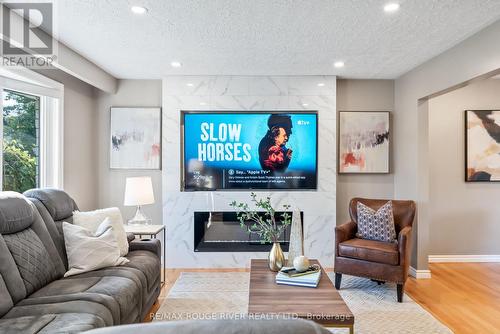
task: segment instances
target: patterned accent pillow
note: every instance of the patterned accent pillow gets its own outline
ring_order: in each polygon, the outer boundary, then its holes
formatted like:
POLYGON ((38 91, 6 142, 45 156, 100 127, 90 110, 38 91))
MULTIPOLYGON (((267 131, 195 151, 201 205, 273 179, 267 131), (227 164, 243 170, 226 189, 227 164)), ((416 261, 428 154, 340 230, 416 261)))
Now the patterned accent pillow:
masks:
POLYGON ((359 202, 357 204, 357 218, 358 231, 355 235, 359 238, 387 242, 396 242, 396 235, 392 205, 392 201, 389 201, 381 207, 377 211, 359 202))

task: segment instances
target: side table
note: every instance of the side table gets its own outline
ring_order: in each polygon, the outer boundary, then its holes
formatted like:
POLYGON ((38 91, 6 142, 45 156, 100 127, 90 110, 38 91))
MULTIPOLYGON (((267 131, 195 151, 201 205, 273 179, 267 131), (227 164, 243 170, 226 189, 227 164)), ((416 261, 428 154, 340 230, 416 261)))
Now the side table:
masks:
POLYGON ((161 287, 163 287, 165 283, 165 268, 164 268, 166 261, 166 230, 164 225, 124 225, 125 233, 131 233, 137 236, 141 239, 145 236, 147 236, 152 239, 156 239, 158 235, 161 231, 163 235, 162 246, 162 255, 163 259, 160 261, 161 269, 161 287))

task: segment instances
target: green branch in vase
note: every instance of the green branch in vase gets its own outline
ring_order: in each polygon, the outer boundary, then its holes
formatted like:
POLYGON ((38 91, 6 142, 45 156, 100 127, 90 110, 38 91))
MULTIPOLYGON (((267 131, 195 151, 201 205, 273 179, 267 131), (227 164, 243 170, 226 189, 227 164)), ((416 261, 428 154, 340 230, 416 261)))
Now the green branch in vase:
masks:
POLYGON ((261 238, 261 242, 278 242, 280 236, 286 228, 287 226, 291 224, 291 215, 287 212, 290 208, 290 205, 285 204, 283 207, 285 211, 279 215, 279 225, 276 219, 276 211, 271 203, 271 197, 259 198, 258 199, 256 193, 251 193, 251 202, 256 208, 261 209, 261 211, 251 210, 249 204, 240 202, 232 201, 229 205, 237 210, 237 217, 240 223, 240 226, 249 233, 258 234, 261 238), (252 225, 248 226, 249 221, 254 223, 252 225))

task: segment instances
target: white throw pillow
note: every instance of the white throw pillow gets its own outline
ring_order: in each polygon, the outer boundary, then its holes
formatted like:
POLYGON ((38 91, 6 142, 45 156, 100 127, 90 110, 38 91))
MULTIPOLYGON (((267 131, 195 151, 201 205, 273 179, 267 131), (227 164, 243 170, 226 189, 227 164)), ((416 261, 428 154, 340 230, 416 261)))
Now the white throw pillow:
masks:
POLYGON ((83 227, 95 233, 100 224, 104 221, 105 218, 109 218, 120 249, 120 256, 124 256, 128 254, 129 245, 123 223, 123 219, 120 210, 114 206, 113 208, 109 208, 86 212, 74 211, 73 214, 73 224, 79 226, 83 227))
POLYGON ((63 230, 68 262, 68 270, 63 277, 66 277, 107 267, 127 264, 129 260, 120 256, 120 251, 113 229, 113 225, 108 217, 98 227, 96 234, 80 226, 63 222, 63 230))

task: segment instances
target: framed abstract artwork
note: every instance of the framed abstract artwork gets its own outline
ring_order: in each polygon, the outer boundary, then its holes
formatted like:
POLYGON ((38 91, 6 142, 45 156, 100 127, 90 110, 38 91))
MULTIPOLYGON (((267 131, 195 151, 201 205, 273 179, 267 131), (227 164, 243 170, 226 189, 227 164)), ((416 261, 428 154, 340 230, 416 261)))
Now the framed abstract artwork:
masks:
POLYGON ((111 107, 110 118, 110 169, 161 169, 161 108, 136 107, 111 107))
POLYGON ((465 171, 465 178, 466 182, 500 182, 500 110, 465 110, 465 127, 466 131, 465 138, 465 158, 466 162, 465 171))
POLYGON ((341 174, 362 174, 389 173, 390 131, 390 113, 386 111, 376 112, 362 112, 340 111, 339 116, 338 159, 338 172, 341 174))

